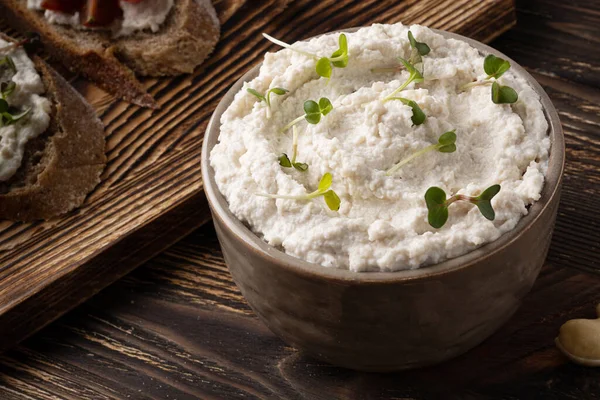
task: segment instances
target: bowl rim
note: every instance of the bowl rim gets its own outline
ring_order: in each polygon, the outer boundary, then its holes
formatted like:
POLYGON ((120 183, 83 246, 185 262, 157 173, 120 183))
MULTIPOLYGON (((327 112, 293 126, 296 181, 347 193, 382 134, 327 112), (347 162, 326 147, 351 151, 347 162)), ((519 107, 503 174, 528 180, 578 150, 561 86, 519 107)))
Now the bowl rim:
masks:
MULTIPOLYGON (((509 61, 516 74, 524 78, 540 97, 541 104, 549 125, 549 135, 551 143, 548 169, 540 199, 531 205, 528 214, 521 218, 515 227, 494 241, 485 244, 463 255, 434 264, 412 269, 387 272, 355 272, 347 269, 329 268, 294 257, 268 244, 241 222, 229 209, 227 201, 217 188, 214 178, 214 171, 209 161, 210 152, 218 141, 221 116, 231 103, 244 84, 257 76, 262 63, 258 64, 249 70, 231 86, 217 106, 208 124, 203 141, 201 160, 201 167, 204 190, 214 219, 218 219, 222 227, 227 228, 240 244, 244 244, 247 250, 254 252, 272 264, 277 265, 308 278, 325 279, 342 282, 383 283, 406 282, 416 280, 437 279, 444 275, 466 269, 485 260, 509 246, 530 229, 553 202, 554 198, 560 195, 560 189, 565 166, 565 152, 564 135, 558 114, 549 97, 542 87, 527 71, 508 56, 476 40, 451 32, 429 28, 447 38, 464 41, 484 54, 493 54, 509 61)), ((325 33, 354 32, 363 27, 357 27, 325 33)))

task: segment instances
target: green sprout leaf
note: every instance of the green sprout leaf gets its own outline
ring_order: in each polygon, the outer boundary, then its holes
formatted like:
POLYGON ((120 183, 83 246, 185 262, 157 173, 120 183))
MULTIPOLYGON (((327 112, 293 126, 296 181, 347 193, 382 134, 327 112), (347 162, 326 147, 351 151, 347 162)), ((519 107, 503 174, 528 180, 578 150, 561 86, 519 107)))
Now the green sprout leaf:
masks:
POLYGON ((309 167, 308 164, 304 163, 295 162, 294 164, 293 162, 293 167, 297 170, 301 172, 303 172, 307 171, 309 167))
POLYGON ((0 127, 12 124, 17 122, 29 114, 31 110, 31 107, 19 113, 10 107, 8 103, 4 98, 0 98, 0 127))
POLYGON ((399 60, 404 66, 409 73, 409 77, 399 88, 395 90, 383 100, 384 102, 394 99, 395 95, 405 89, 412 82, 416 83, 420 83, 424 81, 423 75, 408 61, 402 58, 398 57, 399 60))
POLYGON ((266 93, 268 94, 273 93, 277 95, 283 95, 289 92, 289 90, 282 88, 280 88, 276 87, 271 89, 266 93))
POLYGON ((497 79, 501 77, 510 67, 510 63, 503 59, 490 54, 484 58, 484 70, 488 75, 484 80, 472 82, 466 84, 462 86, 463 90, 476 86, 492 84, 491 93, 492 102, 496 104, 514 104, 518 99, 518 95, 516 91, 510 87, 501 85, 496 81, 492 81, 492 78, 497 79))
POLYGON ((292 164, 290 160, 287 155, 288 154, 282 153, 279 157, 278 159, 279 163, 282 167, 291 168, 292 166, 292 164))
POLYGON ((7 99, 14 91, 16 88, 16 83, 13 81, 9 81, 7 82, 0 82, 0 94, 3 99, 7 99))
MULTIPOLYGON (((408 31, 408 36, 409 42, 411 49, 411 54, 408 61, 401 58, 398 58, 401 62, 410 73, 412 69, 416 70, 415 65, 421 63, 422 63, 422 56, 429 54, 431 50, 429 46, 425 43, 417 41, 414 37, 411 31, 408 31), (407 68, 407 64, 411 66, 407 68)), ((390 68, 375 68, 371 69, 371 72, 378 73, 384 73, 397 72, 401 71, 401 67, 392 67, 390 68)), ((419 74, 420 75, 422 80, 422 74, 420 71, 419 74)), ((398 92, 394 92, 391 96, 392 96, 398 92)))
POLYGON ((398 58, 410 74, 409 81, 409 83, 415 81, 413 82, 418 83, 423 82, 424 79, 422 74, 412 65, 406 60, 402 58, 398 57, 398 58))
POLYGON ((312 124, 319 124, 321 117, 321 110, 318 103, 312 100, 307 100, 303 106, 305 113, 305 117, 306 121, 312 124))
POLYGON ((259 92, 251 88, 247 88, 247 92, 258 98, 260 102, 265 102, 267 106, 267 118, 270 118, 271 114, 271 102, 270 98, 271 94, 280 95, 284 95, 289 92, 288 90, 283 88, 276 87, 268 90, 265 95, 260 94, 259 92))
POLYGON ((511 104, 515 103, 518 99, 518 95, 515 90, 508 86, 502 86, 497 82, 493 82, 491 95, 492 101, 496 104, 511 104))
POLYGON ((332 66, 330 60, 326 57, 322 57, 317 61, 316 66, 316 71, 319 76, 329 79, 331 77, 332 73, 332 66))
POLYGON ((451 153, 456 151, 456 147, 455 143, 457 137, 454 129, 445 133, 440 136, 438 140, 438 146, 437 151, 444 153, 451 153))
POLYGON ((425 194, 425 199, 428 210, 428 223, 433 227, 437 229, 441 228, 446 222, 448 218, 448 208, 446 204, 446 193, 440 187, 430 187, 425 194))
POLYGON ((266 102, 266 98, 254 89, 250 88, 247 88, 247 92, 253 95, 259 99, 261 101, 262 101, 266 102))
POLYGON ((332 190, 328 190, 328 191, 324 193, 324 199, 328 207, 333 211, 338 211, 340 207, 341 203, 341 201, 337 194, 332 190))
POLYGON ((32 108, 29 108, 19 114, 15 114, 14 111, 9 110, 7 111, 2 111, 6 108, 4 103, 6 103, 5 99, 0 99, 0 127, 13 124, 17 122, 29 114, 32 108))
POLYGON ((31 108, 29 108, 19 114, 12 114, 8 112, 1 113, 4 118, 5 120, 5 125, 9 125, 17 122, 29 114, 31 110, 31 108))
POLYGON ((339 44, 339 48, 329 57, 320 57, 314 54, 297 49, 286 43, 274 38, 263 32, 263 36, 270 41, 278 45, 298 53, 314 59, 316 62, 315 69, 318 75, 327 79, 331 78, 333 67, 344 68, 348 65, 348 46, 346 34, 341 33, 338 40, 339 44))
POLYGON ((479 196, 475 198, 474 203, 478 208, 482 215, 487 219, 493 221, 495 218, 495 212, 492 207, 491 202, 494 196, 498 194, 501 189, 500 185, 496 184, 491 186, 482 192, 479 196))
POLYGON ((332 54, 331 59, 333 66, 340 68, 345 68, 348 64, 349 57, 348 54, 348 47, 347 38, 345 34, 340 34, 338 41, 339 43, 339 49, 332 54))
POLYGON ((394 97, 389 100, 399 100, 410 107, 412 110, 412 115, 411 120, 415 126, 423 124, 426 120, 426 116, 419 106, 415 101, 408 99, 400 97, 394 97))
POLYGON ((321 114, 324 116, 326 115, 333 110, 333 106, 329 99, 327 98, 320 98, 319 101, 319 106, 321 114))
POLYGON ((298 135, 296 126, 293 126, 292 152, 291 161, 288 157, 284 152, 279 158, 279 164, 283 167, 290 168, 292 167, 301 172, 305 172, 309 167, 307 163, 296 162, 297 153, 298 145, 298 135))
POLYGON ((411 64, 416 64, 422 62, 422 56, 428 55, 431 49, 426 43, 416 41, 411 31, 408 31, 408 37, 410 45, 413 50, 410 60, 411 64))
POLYGON ((10 56, 6 56, 2 58, 0 58, 0 67, 5 66, 9 68, 13 73, 14 75, 17 71, 17 69, 12 58, 10 56))
POLYGON ((448 218, 448 208, 453 202, 460 201, 467 201, 477 206, 481 214, 487 219, 493 221, 495 218, 495 212, 491 204, 492 198, 499 193, 501 186, 497 184, 489 187, 477 197, 473 197, 462 195, 455 195, 446 200, 446 193, 440 187, 430 187, 425 194, 425 200, 428 211, 428 222, 433 228, 438 229, 442 227, 446 222, 448 218))
POLYGON ((0 114, 7 112, 8 112, 9 108, 8 102, 4 99, 0 99, 0 114))
POLYGON ((295 196, 268 194, 256 194, 265 197, 277 199, 277 198, 295 200, 310 200, 320 196, 323 196, 328 208, 334 211, 339 210, 341 202, 338 195, 334 191, 330 189, 333 179, 331 173, 325 173, 320 180, 317 190, 311 193, 305 195, 295 196))
POLYGON ((332 182, 333 179, 331 174, 329 173, 325 173, 322 177, 319 183, 318 187, 318 191, 320 192, 324 192, 328 190, 331 186, 332 182))
POLYGON ((333 106, 329 99, 322 97, 324 98, 320 98, 318 103, 312 100, 308 100, 304 102, 303 107, 305 114, 295 119, 286 125, 281 131, 284 132, 297 123, 304 119, 311 124, 318 124, 320 121, 322 116, 325 116, 333 110, 333 106))
POLYGON ((508 61, 498 57, 492 54, 490 54, 484 58, 484 70, 488 75, 486 79, 494 78, 497 79, 501 77, 510 67, 510 63, 508 61))
POLYGON ((266 101, 267 105, 270 109, 271 106, 270 97, 271 94, 280 95, 284 95, 289 92, 287 89, 275 87, 268 90, 265 96, 266 101))
POLYGON ((443 133, 438 139, 438 143, 428 146, 418 151, 403 159, 399 162, 386 171, 386 175, 390 176, 399 170, 406 164, 414 159, 427 153, 431 151, 438 151, 442 153, 451 153, 457 150, 455 144, 457 136, 454 130, 443 133))

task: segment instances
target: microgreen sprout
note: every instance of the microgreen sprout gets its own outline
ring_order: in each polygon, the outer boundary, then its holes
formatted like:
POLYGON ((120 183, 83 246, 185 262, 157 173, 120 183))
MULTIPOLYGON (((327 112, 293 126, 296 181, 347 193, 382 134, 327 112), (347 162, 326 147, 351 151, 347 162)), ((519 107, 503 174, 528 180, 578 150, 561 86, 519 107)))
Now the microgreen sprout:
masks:
POLYGON ((332 175, 329 173, 325 173, 320 180, 317 190, 311 193, 305 195, 293 196, 266 194, 257 194, 260 196, 277 199, 278 198, 282 199, 301 200, 310 200, 320 196, 323 196, 328 208, 334 211, 339 210, 341 201, 337 194, 330 188, 332 183, 332 175))
POLYGON ((413 82, 415 83, 419 83, 424 81, 423 75, 410 63, 406 60, 402 58, 398 57, 400 61, 404 66, 409 73, 410 74, 408 78, 400 87, 393 91, 393 92, 383 99, 384 102, 394 99, 396 97, 395 95, 405 89, 409 84, 413 82))
POLYGON ((518 95, 515 90, 508 86, 502 86, 497 82, 493 82, 491 95, 493 103, 498 104, 511 104, 515 103, 518 99, 518 95))
POLYGON ((510 63, 508 61, 490 54, 490 55, 486 56, 484 60, 484 71, 489 75, 485 78, 488 79, 494 78, 496 79, 500 78, 510 67, 510 63))
POLYGON ((287 89, 275 87, 270 89, 263 96, 256 90, 251 88, 247 88, 247 92, 253 95, 266 104, 266 110, 267 118, 271 118, 271 109, 270 96, 272 93, 278 95, 284 95, 289 92, 287 89))
POLYGON ((414 159, 428 152, 433 151, 437 151, 443 153, 451 153, 456 151, 456 144, 455 144, 457 136, 454 130, 443 133, 438 139, 438 143, 428 146, 416 152, 405 158, 386 171, 386 175, 390 176, 396 172, 403 166, 414 159))
POLYGON ((17 70, 13 60, 10 56, 4 56, 6 57, 0 58, 0 67, 5 67, 9 68, 12 72, 14 75, 17 71, 17 70))
POLYGON ((493 221, 495 218, 495 212, 491 204, 492 199, 501 189, 500 185, 496 184, 489 187, 476 197, 461 195, 457 194, 447 199, 444 190, 438 187, 430 187, 425 194, 425 199, 428 210, 428 222, 434 228, 439 229, 445 224, 448 218, 448 208, 454 201, 467 201, 477 206, 482 215, 487 219, 493 221))
POLYGON ((410 60, 411 64, 416 64, 422 62, 422 57, 430 53, 430 47, 425 43, 416 41, 411 31, 409 29, 408 34, 409 43, 412 49, 410 60))
POLYGON ((398 100, 407 105, 412 109, 412 115, 411 119, 414 125, 420 125, 424 123, 426 119, 426 115, 415 101, 408 99, 400 97, 393 97, 388 100, 398 100))
POLYGON ((11 108, 8 103, 5 99, 0 99, 0 127, 3 126, 10 125, 18 121, 28 115, 31 110, 30 108, 24 111, 19 113, 19 112, 11 108))
POLYGON ((492 89, 491 93, 492 101, 496 104, 510 104, 515 103, 518 99, 518 95, 515 90, 508 86, 500 85, 497 81, 510 67, 510 62, 501 58, 490 54, 484 58, 484 70, 487 75, 483 80, 469 83, 462 87, 463 90, 476 86, 492 84, 492 89))
POLYGON ((308 169, 308 164, 304 163, 296 162, 298 143, 298 138, 297 127, 293 125, 292 156, 291 161, 288 157, 286 153, 283 153, 279 158, 279 164, 283 167, 290 168, 294 168, 302 173, 308 169))
POLYGON ((0 94, 1 98, 5 100, 13 93, 16 88, 16 83, 13 81, 2 81, 4 82, 0 82, 0 94))
MULTIPOLYGON (((408 36, 409 42, 411 49, 411 54, 408 61, 411 65, 415 66, 420 63, 422 63, 422 56, 428 55, 431 49, 426 43, 416 41, 411 31, 408 31, 408 36)), ((371 69, 371 72, 378 73, 395 72, 399 72, 402 70, 402 66, 396 66, 398 67, 386 68, 377 68, 371 69)))
POLYGON ((318 103, 312 100, 308 100, 304 102, 303 108, 306 113, 300 116, 289 123, 280 131, 285 132, 291 127, 304 119, 311 124, 318 124, 320 121, 322 116, 326 116, 330 112, 333 110, 333 106, 329 99, 322 97, 324 98, 320 98, 318 103))
POLYGON ((315 68, 318 75, 325 78, 329 79, 332 74, 333 67, 344 68, 347 66, 349 57, 348 54, 348 44, 346 35, 342 33, 338 39, 339 47, 336 51, 332 53, 331 57, 320 57, 314 54, 297 49, 286 43, 274 38, 263 32, 263 36, 270 41, 278 45, 298 53, 314 59, 316 62, 315 68))

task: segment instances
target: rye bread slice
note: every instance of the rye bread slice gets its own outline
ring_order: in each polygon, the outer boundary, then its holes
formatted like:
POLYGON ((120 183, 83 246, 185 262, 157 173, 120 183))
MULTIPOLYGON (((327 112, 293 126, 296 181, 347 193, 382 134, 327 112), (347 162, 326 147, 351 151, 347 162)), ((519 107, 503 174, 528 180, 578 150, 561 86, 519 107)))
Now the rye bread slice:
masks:
POLYGON ((29 221, 52 218, 80 206, 89 192, 100 182, 100 175, 106 165, 104 129, 93 108, 56 72, 38 57, 32 58, 46 88, 46 97, 52 102, 51 123, 46 132, 27 143, 22 164, 18 171, 10 180, 0 183, 0 218, 16 221, 29 221))
POLYGON ((157 104, 136 78, 135 74, 142 76, 155 76, 176 75, 192 72, 213 50, 219 38, 220 24, 210 0, 176 0, 173 8, 158 32, 138 32, 125 37, 113 38, 110 32, 99 30, 84 30, 48 23, 41 11, 27 9, 27 0, 0 0, 0 17, 5 18, 7 23, 21 32, 31 31, 40 32, 45 47, 51 55, 59 60, 72 71, 84 75, 105 90, 135 104, 156 109, 157 104))

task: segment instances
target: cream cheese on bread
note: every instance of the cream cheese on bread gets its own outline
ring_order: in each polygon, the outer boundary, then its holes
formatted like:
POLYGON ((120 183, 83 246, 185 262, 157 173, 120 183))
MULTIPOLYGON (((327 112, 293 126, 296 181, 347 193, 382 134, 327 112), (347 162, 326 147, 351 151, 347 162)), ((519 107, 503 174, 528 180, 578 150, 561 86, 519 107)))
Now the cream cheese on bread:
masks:
POLYGON ((123 16, 112 24, 106 27, 100 28, 90 28, 85 26, 80 23, 79 13, 69 14, 48 10, 43 10, 41 4, 43 0, 27 0, 27 6, 29 9, 42 10, 46 19, 52 24, 67 25, 77 29, 87 30, 90 29, 103 29, 112 31, 115 37, 131 35, 135 32, 149 30, 153 32, 157 32, 166 19, 174 5, 174 0, 145 0, 138 3, 132 3, 125 1, 120 1, 119 5, 123 12, 123 16))
MULTIPOLYGON (((6 181, 14 175, 21 165, 26 144, 30 140, 40 135, 48 129, 50 121, 51 102, 44 96, 45 90, 43 82, 32 61, 21 47, 5 53, 0 50, 0 58, 9 56, 17 69, 15 74, 3 67, 0 71, 1 81, 11 81, 15 83, 15 90, 5 98, 10 107, 21 112, 29 110, 28 114, 16 122, 0 126, 0 181, 6 181)), ((5 41, 0 39, 0 49, 10 45, 5 41)))
POLYGON ((120 1, 120 5, 123 12, 123 18, 118 36, 128 35, 134 32, 149 29, 153 32, 157 32, 166 19, 174 4, 174 0, 145 0, 139 3, 132 3, 120 1))

